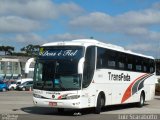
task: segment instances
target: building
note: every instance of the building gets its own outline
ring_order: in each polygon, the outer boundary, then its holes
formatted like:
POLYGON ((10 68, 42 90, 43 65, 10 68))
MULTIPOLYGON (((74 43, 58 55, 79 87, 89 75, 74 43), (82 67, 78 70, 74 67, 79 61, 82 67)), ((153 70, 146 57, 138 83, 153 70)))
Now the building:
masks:
POLYGON ((7 79, 7 80, 11 79, 15 79, 22 78, 26 77, 25 70, 25 65, 27 61, 29 58, 30 57, 11 56, 0 56, 0 78, 3 79, 7 79))

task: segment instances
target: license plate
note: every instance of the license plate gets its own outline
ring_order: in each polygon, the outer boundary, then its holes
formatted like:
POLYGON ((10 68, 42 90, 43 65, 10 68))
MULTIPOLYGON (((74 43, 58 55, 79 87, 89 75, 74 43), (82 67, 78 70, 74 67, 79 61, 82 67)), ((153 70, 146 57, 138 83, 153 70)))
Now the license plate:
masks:
POLYGON ((58 105, 57 104, 56 102, 55 102, 49 102, 49 106, 53 107, 58 105))

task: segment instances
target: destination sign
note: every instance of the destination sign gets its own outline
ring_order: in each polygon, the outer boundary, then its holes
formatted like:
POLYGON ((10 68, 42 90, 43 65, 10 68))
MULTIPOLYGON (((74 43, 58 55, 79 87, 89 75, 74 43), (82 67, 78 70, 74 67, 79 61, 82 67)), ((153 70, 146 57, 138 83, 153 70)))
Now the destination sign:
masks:
POLYGON ((76 56, 78 52, 78 50, 47 50, 39 54, 41 56, 53 56, 51 57, 56 56, 61 56, 66 57, 64 56, 72 57, 76 56))
POLYGON ((82 49, 75 49, 77 48, 71 49, 45 49, 41 48, 39 54, 39 58, 46 59, 57 59, 72 58, 80 58, 78 57, 82 56, 82 49))

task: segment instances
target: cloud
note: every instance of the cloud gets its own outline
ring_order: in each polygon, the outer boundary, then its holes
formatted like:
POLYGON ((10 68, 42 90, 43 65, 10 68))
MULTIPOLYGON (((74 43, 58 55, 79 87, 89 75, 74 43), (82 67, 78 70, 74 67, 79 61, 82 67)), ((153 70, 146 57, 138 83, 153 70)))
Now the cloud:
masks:
POLYGON ((160 56, 159 52, 160 48, 158 44, 160 43, 154 42, 154 43, 151 41, 144 42, 139 41, 135 42, 124 47, 127 49, 131 50, 135 52, 140 53, 147 55, 154 56, 156 58, 160 57, 160 56))
POLYGON ((132 11, 125 13, 121 15, 116 16, 115 18, 119 18, 115 20, 118 22, 119 21, 120 23, 128 25, 144 26, 146 26, 160 23, 160 12, 159 10, 151 9, 145 9, 147 10, 137 11, 132 11))
POLYGON ((72 40, 79 39, 86 38, 86 37, 82 35, 73 34, 67 33, 63 33, 65 34, 60 34, 49 36, 49 39, 47 40, 52 41, 54 42, 55 41, 61 41, 72 40))
POLYGON ((154 27, 158 28, 158 25, 160 28, 160 16, 159 3, 155 3, 153 7, 148 9, 137 11, 131 11, 124 13, 123 13, 116 15, 111 15, 106 13, 100 12, 96 12, 90 13, 87 15, 80 16, 71 20, 69 24, 71 28, 78 30, 88 30, 94 32, 103 33, 107 34, 108 33, 113 35, 111 36, 117 35, 117 33, 124 37, 120 41, 119 38, 116 43, 118 43, 119 40, 119 44, 123 43, 123 47, 130 50, 140 53, 148 55, 152 55, 156 57, 159 46, 158 46, 160 38, 160 32, 155 30, 154 31, 154 27), (124 43, 124 39, 125 41, 127 43, 124 43))
MULTIPOLYGON (((147 53, 151 51, 154 52, 153 49, 157 47, 157 43, 160 39, 160 34, 159 30, 160 24, 160 2, 155 3, 148 9, 136 11, 131 11, 123 13, 116 15, 112 15, 107 13, 99 12, 86 13, 85 10, 75 3, 73 2, 57 2, 57 3, 53 0, 0 0, 0 34, 1 34, 0 38, 1 44, 11 45, 13 44, 18 46, 16 47, 22 47, 28 44, 42 44, 47 42, 56 41, 72 40, 74 39, 85 38, 85 36, 76 34, 68 33, 52 35, 45 35, 51 33, 51 28, 45 29, 49 26, 53 27, 53 30, 56 30, 56 28, 60 23, 63 31, 67 29, 63 27, 67 27, 68 20, 70 20, 69 25, 69 29, 74 33, 75 29, 80 31, 80 34, 84 29, 85 35, 94 33, 97 39, 102 39, 108 35, 118 35, 115 37, 111 37, 111 42, 116 41, 115 43, 119 43, 134 51, 138 51, 142 53, 147 53), (41 30, 45 30, 44 36, 47 38, 42 37, 38 32, 41 30), (127 41, 123 42, 122 39, 117 37, 122 36, 127 41), (53 25, 58 21, 58 24, 54 26, 53 25), (61 24, 62 20, 65 22, 61 24), (155 27, 157 30, 153 31, 155 27), (131 45, 125 45, 129 43, 131 45), (118 39, 118 42, 116 40, 114 39, 118 39)), ((59 30, 59 27, 56 32, 56 34, 59 30)))
POLYGON ((22 33, 24 34, 17 34, 12 36, 8 36, 6 37, 2 36, 0 37, 0 41, 2 45, 6 45, 15 46, 17 48, 21 48, 29 44, 39 45, 43 44, 47 42, 48 41, 44 39, 44 38, 37 34, 33 33, 24 33, 26 34, 22 33))
POLYGON ((160 9, 160 2, 157 2, 153 4, 152 7, 154 9, 160 9))
POLYGON ((9 15, 25 17, 32 19, 54 19, 58 17, 59 16, 64 15, 71 16, 76 15, 82 12, 83 10, 83 9, 74 3, 70 2, 69 3, 65 3, 57 4, 50 0, 1 0, 0 3, 0 15, 9 15))
POLYGON ((41 45, 45 43, 60 41, 72 40, 76 39, 85 38, 85 36, 74 34, 67 33, 54 35, 48 36, 47 38, 43 38, 43 37, 37 34, 33 33, 24 33, 20 34, 16 34, 15 36, 0 36, 0 45, 7 45, 12 46, 16 48, 16 51, 18 51, 23 47, 28 45, 29 44, 37 45, 41 45))
POLYGON ((8 17, 3 16, 5 17, 0 17, 0 33, 10 33, 23 32, 27 32, 36 30, 40 28, 40 23, 37 21, 32 20, 28 19, 15 16, 6 16, 8 17))
POLYGON ((27 45, 28 44, 35 44, 38 45, 36 44, 40 45, 46 42, 47 42, 47 40, 43 40, 45 39, 40 36, 36 34, 32 33, 27 33, 29 34, 17 34, 14 39, 15 39, 15 43, 16 42, 22 43, 27 45))
POLYGON ((159 37, 159 33, 154 32, 156 31, 150 31, 152 30, 148 29, 154 25, 160 25, 160 11, 156 9, 145 9, 147 10, 137 11, 130 11, 119 15, 113 16, 110 15, 106 13, 98 12, 94 12, 84 16, 80 16, 71 20, 70 22, 70 26, 73 28, 77 29, 81 28, 82 29, 89 29, 93 31, 96 31, 108 33, 119 33, 132 36, 148 36, 152 38, 153 39, 160 39, 159 37), (155 37, 156 36, 158 37, 155 37))
POLYGON ((36 30, 44 30, 45 28, 51 26, 48 24, 52 23, 48 20, 54 20, 59 18, 60 17, 71 17, 71 18, 80 14, 83 12, 83 9, 76 4, 72 2, 55 4, 52 0, 0 0, 0 33, 17 33, 28 32, 32 32, 36 30))
POLYGON ((152 44, 144 43, 142 44, 131 44, 127 46, 126 45, 126 49, 129 49, 135 51, 139 51, 148 52, 148 50, 152 50, 153 48, 152 44))
POLYGON ((68 3, 63 3, 58 6, 57 7, 57 8, 59 12, 59 14, 61 14, 73 17, 76 16, 77 16, 84 12, 84 10, 76 4, 72 2, 68 3))
POLYGON ((70 25, 73 27, 82 28, 86 27, 95 28, 95 30, 103 31, 106 30, 108 31, 107 27, 106 29, 105 26, 109 26, 108 27, 113 24, 113 22, 112 17, 107 14, 99 12, 95 12, 93 13, 88 14, 90 15, 82 16, 78 17, 70 21, 70 25))

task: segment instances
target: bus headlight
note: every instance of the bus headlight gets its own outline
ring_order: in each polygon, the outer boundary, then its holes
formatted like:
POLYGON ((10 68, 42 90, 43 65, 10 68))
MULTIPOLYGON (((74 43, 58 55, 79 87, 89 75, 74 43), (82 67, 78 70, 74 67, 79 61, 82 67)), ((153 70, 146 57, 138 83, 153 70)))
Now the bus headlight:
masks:
POLYGON ((34 97, 38 98, 42 98, 42 96, 37 94, 33 94, 34 97))
POLYGON ((77 99, 81 96, 79 95, 73 95, 69 96, 66 96, 66 99, 77 99))

